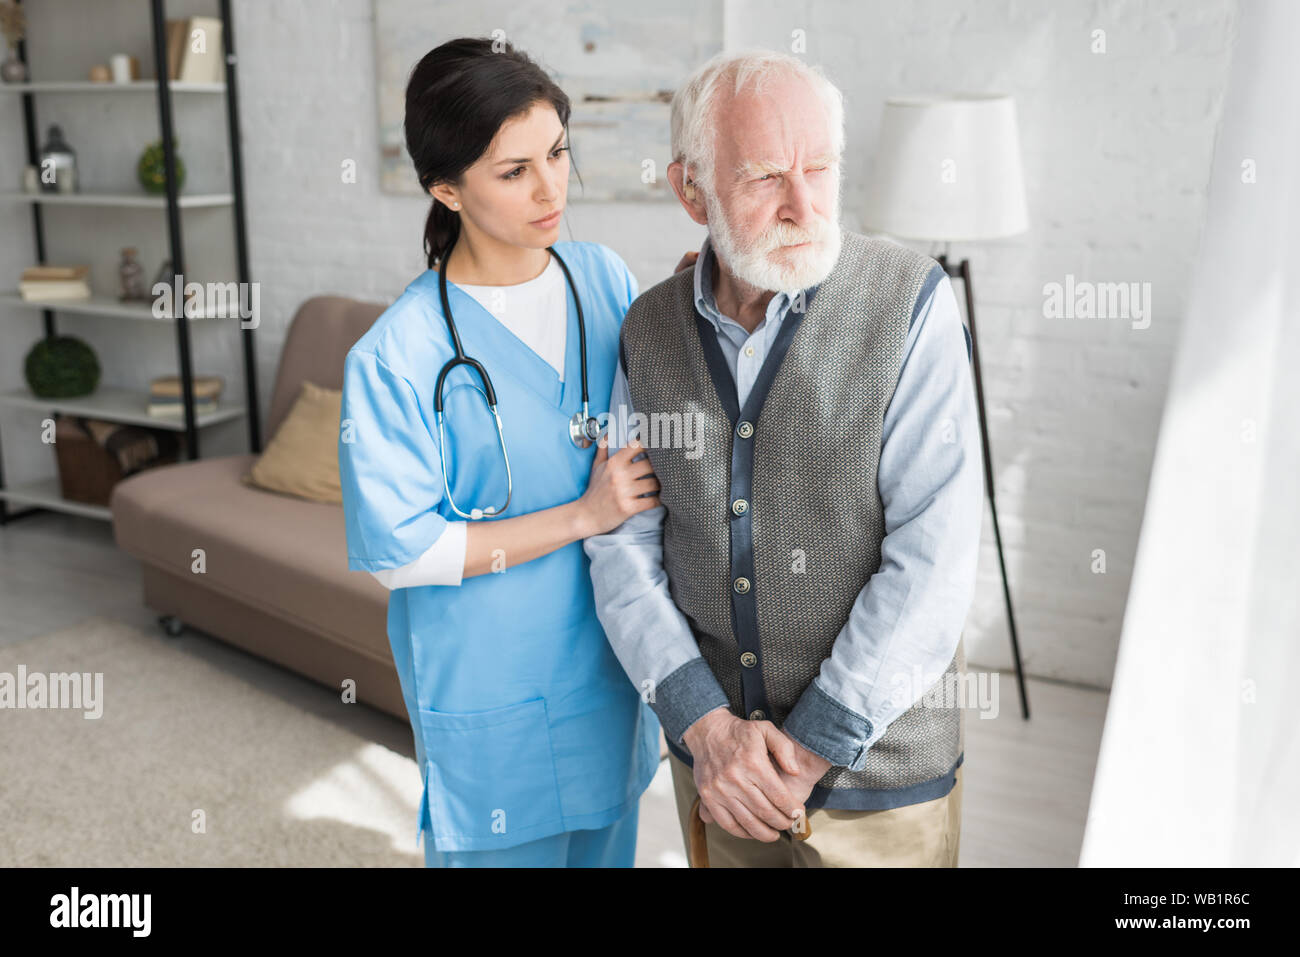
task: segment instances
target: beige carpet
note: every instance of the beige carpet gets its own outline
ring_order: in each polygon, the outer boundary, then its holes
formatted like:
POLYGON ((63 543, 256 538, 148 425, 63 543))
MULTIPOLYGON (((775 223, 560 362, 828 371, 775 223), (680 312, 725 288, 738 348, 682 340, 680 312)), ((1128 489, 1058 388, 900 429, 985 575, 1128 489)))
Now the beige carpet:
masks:
POLYGON ((0 649, 0 671, 16 677, 21 664, 29 673, 102 672, 102 717, 88 720, 82 710, 0 709, 0 866, 422 866, 424 857, 413 841, 421 781, 412 760, 279 699, 170 645, 164 637, 96 616, 73 628, 0 649), (203 812, 205 830, 196 831, 197 811, 203 812))

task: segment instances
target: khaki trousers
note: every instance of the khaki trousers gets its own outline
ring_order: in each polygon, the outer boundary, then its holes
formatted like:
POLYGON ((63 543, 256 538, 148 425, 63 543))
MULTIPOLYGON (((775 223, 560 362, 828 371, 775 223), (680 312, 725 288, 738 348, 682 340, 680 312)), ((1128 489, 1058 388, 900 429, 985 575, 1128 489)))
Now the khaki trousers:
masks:
MULTIPOLYGON (((957 867, 959 849, 963 763, 955 772, 956 783, 948 795, 927 802, 885 810, 861 811, 816 808, 808 813, 808 823, 812 832, 806 841, 795 841, 787 830, 774 843, 734 837, 714 822, 705 823, 710 867, 957 867)), ((689 812, 697 793, 691 768, 670 753, 669 758, 681 831, 689 855, 689 812)))

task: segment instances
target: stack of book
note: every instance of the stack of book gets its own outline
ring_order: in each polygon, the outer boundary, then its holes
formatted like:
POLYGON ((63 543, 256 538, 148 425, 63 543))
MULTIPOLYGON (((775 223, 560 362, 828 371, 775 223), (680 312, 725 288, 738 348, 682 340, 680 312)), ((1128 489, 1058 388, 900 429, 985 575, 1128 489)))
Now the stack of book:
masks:
MULTIPOLYGON (((164 376, 153 379, 150 384, 150 398, 147 409, 148 414, 155 416, 173 416, 180 417, 184 415, 184 405, 181 379, 177 376, 164 376)), ((195 416, 217 411, 218 399, 224 387, 224 380, 220 375, 193 376, 192 382, 195 416)))
POLYGON ((91 295, 88 279, 89 269, 88 265, 64 266, 30 266, 23 271, 19 285, 19 289, 22 299, 32 301, 86 299, 91 295))

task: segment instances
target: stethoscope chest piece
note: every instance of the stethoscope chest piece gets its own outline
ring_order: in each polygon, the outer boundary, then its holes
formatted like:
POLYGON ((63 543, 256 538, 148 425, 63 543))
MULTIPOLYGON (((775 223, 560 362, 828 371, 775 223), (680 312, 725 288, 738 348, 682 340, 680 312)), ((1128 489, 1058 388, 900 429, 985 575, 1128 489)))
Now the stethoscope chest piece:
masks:
POLYGON ((600 429, 598 421, 587 413, 586 404, 581 411, 576 412, 569 421, 569 429, 570 439, 576 447, 584 449, 589 447, 599 437, 600 429))

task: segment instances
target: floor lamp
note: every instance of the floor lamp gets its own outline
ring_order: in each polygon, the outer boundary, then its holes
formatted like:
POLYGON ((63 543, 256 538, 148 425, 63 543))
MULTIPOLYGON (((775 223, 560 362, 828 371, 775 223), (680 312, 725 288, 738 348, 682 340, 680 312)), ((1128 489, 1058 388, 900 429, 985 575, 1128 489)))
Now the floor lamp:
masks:
POLYGON ((950 277, 963 282, 984 465, 985 488, 990 505, 1023 718, 1028 719, 1029 709, 996 504, 976 328, 970 261, 964 258, 955 266, 948 258, 948 243, 989 240, 1023 233, 1028 227, 1014 99, 999 94, 955 94, 894 97, 887 100, 883 111, 875 175, 870 186, 866 227, 900 239, 923 240, 943 245, 937 260, 950 277))

